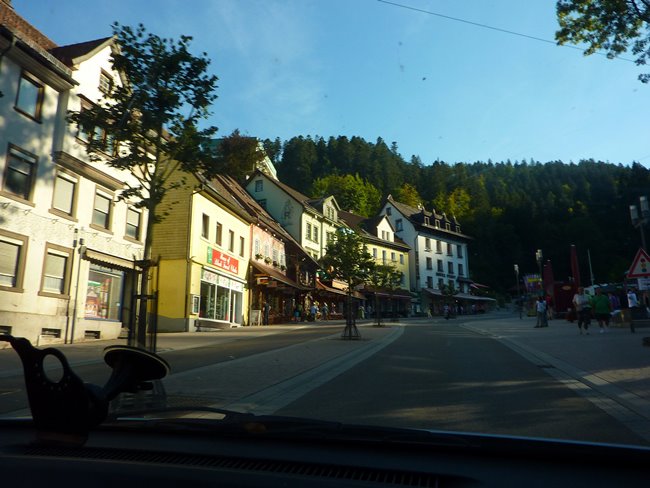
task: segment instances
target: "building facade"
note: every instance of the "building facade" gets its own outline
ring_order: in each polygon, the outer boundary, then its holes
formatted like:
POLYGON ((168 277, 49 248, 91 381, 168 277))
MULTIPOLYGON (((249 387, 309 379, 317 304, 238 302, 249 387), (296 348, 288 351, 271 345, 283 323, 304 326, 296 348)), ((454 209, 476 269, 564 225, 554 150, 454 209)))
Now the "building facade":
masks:
POLYGON ((445 295, 446 291, 453 290, 454 296, 467 300, 473 299, 469 292, 470 279, 468 257, 468 244, 472 238, 461 232, 460 223, 454 218, 449 218, 444 214, 413 207, 396 201, 389 195, 383 204, 381 212, 388 218, 397 235, 411 248, 409 259, 411 289, 417 296, 417 300, 413 305, 413 313, 440 313, 442 306, 449 300, 445 295))
MULTIPOLYGON (((82 131, 66 120, 67 112, 98 101, 112 83, 120 83, 119 75, 113 72, 110 61, 113 40, 108 38, 70 46, 57 46, 3 3, 0 7, 0 90, 4 95, 0 100, 3 127, 0 133, 0 325, 3 331, 28 338, 33 342, 79 341, 88 338, 116 338, 128 324, 132 312, 131 299, 137 271, 135 263, 142 255, 144 235, 142 211, 117 198, 130 176, 108 166, 105 161, 91 161, 85 150, 86 142, 103 134, 82 131)), ((106 160, 117 149, 107 142, 106 160)))

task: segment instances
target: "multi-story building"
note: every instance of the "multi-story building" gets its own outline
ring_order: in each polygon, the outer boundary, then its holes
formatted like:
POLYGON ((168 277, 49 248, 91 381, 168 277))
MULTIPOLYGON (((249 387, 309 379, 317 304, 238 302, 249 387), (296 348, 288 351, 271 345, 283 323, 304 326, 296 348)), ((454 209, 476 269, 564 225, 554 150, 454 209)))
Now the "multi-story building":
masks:
MULTIPOLYGON (((3 125, 0 134, 0 324, 1 330, 38 342, 44 340, 73 341, 88 337, 115 338, 129 321, 136 271, 135 260, 141 257, 144 237, 141 211, 117 197, 130 175, 112 168, 101 161, 91 161, 84 149, 89 138, 105 137, 102 133, 81 131, 66 120, 67 112, 96 102, 113 83, 120 83, 120 78, 112 69, 110 57, 114 44, 111 38, 60 47, 19 16, 10 5, 3 2, 0 7, 0 116, 3 125)), ((114 147, 106 140, 106 158, 110 158, 114 147)))
POLYGON ((430 311, 437 313, 445 299, 444 290, 454 290, 456 299, 473 300, 469 292, 470 279, 467 247, 471 237, 462 233, 460 224, 455 217, 450 218, 443 214, 414 207, 395 201, 390 194, 384 202, 380 213, 386 215, 395 231, 395 234, 411 247, 409 261, 411 290, 419 295, 418 302, 414 304, 414 313, 430 311))
POLYGON ((378 313, 383 316, 388 316, 395 314, 406 316, 411 313, 412 296, 410 292, 410 278, 409 257, 410 247, 397 236, 387 216, 382 214, 370 219, 345 211, 339 211, 339 217, 352 229, 361 236, 368 251, 378 265, 386 265, 391 267, 401 274, 401 281, 397 289, 381 289, 375 288, 371 285, 365 285, 363 291, 366 297, 366 302, 373 310, 374 314, 378 313))
POLYGON ((248 192, 312 257, 317 260, 324 255, 328 240, 333 236, 337 229, 345 225, 338 219, 339 206, 333 196, 317 199, 312 199, 258 169, 247 181, 245 187, 248 192))

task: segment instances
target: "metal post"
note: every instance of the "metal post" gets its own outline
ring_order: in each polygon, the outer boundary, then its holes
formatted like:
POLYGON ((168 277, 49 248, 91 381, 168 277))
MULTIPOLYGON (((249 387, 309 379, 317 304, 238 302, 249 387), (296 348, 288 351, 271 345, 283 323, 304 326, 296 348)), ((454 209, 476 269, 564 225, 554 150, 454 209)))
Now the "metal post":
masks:
POLYGON ((514 269, 516 278, 517 300, 519 311, 519 318, 522 319, 523 300, 521 298, 519 283, 519 268, 518 264, 514 264, 514 269))

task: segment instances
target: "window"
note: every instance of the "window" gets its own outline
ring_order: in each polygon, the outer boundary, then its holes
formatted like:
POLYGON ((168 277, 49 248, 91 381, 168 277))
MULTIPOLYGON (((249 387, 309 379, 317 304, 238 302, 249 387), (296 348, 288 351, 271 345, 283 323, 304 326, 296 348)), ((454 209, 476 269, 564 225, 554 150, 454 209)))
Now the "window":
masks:
POLYGON ((384 263, 385 264, 387 259, 386 256, 386 250, 382 250, 382 263, 384 263))
POLYGON ((377 259, 377 248, 373 248, 372 251, 373 258, 377 259))
POLYGON ((202 237, 206 239, 209 239, 209 216, 206 214, 202 214, 202 218, 201 237, 202 237))
POLYGON ((400 254, 399 258, 400 264, 404 265, 402 264, 404 264, 404 255, 402 254, 400 254))
POLYGON ((426 259, 426 269, 428 270, 433 270, 432 261, 433 263, 432 258, 428 257, 426 259))
POLYGON ((449 256, 453 256, 453 245, 451 243, 447 243, 447 255, 449 256))
POLYGON ((20 112, 36 120, 40 120, 41 116, 41 111, 44 93, 44 87, 39 83, 25 73, 23 73, 20 80, 15 108, 20 112))
POLYGON ((454 263, 452 262, 448 262, 448 273, 453 275, 454 273, 454 263))
POLYGON ((451 228, 450 224, 448 223, 445 224, 445 229, 448 230, 452 229, 451 228))
POLYGON ((315 226, 314 225, 313 232, 313 238, 314 242, 318 243, 319 241, 319 229, 315 226))
POLYGON ((435 222, 435 226, 436 228, 440 228, 440 220, 436 219, 435 222))
POLYGON ((99 192, 96 192, 92 220, 92 225, 97 228, 105 229, 106 230, 110 229, 112 198, 99 192))
POLYGON ((462 263, 459 263, 458 266, 458 275, 460 276, 464 276, 464 268, 462 263))
POLYGON ((391 216, 392 214, 392 207, 387 207, 386 210, 386 214, 387 216, 391 216))
POLYGON ((391 261, 394 262, 396 261, 396 254, 395 252, 391 252, 391 261))
POLYGON ((306 226, 306 238, 310 240, 311 240, 312 236, 312 225, 309 223, 307 223, 306 226))
POLYGON ((332 232, 326 232, 326 239, 328 244, 333 241, 334 235, 334 233, 332 232))
POLYGON ((256 255, 260 254, 260 241, 259 239, 255 239, 254 242, 254 254, 256 255))
POLYGON ((223 230, 222 225, 221 223, 217 222, 216 227, 216 234, 215 241, 218 246, 222 246, 222 234, 223 230))
POLYGON ((244 257, 245 253, 245 239, 244 237, 240 237, 240 246, 239 255, 242 257, 244 257))
POLYGON ((101 69, 99 80, 99 89, 102 93, 107 94, 112 90, 113 86, 113 79, 108 73, 101 69))
POLYGON ((74 212, 75 195, 77 183, 77 179, 64 173, 59 172, 56 176, 54 190, 52 205, 51 209, 68 216, 72 216, 74 212))
POLYGON ((273 249, 272 252, 272 260, 274 264, 277 263, 279 263, 278 258, 279 254, 277 249, 273 249))
POLYGON ((438 240, 437 242, 436 240, 436 253, 442 253, 442 242, 438 240))
POLYGON ((65 248, 51 244, 47 244, 46 249, 41 286, 41 294, 48 295, 67 295, 68 290, 70 267, 70 258, 71 254, 69 250, 65 248))
POLYGON ((430 251, 431 249, 431 242, 430 238, 425 238, 425 251, 430 251))
POLYGON ((13 145, 9 145, 7 160, 7 164, 5 170, 2 189, 6 192, 26 200, 30 200, 35 179, 37 160, 35 156, 20 149, 13 145))
POLYGON ((437 262, 437 271, 440 272, 444 272, 443 263, 444 262, 440 259, 438 259, 437 262))
POLYGON ((462 245, 457 245, 457 257, 462 258, 463 256, 463 250, 462 245))
POLYGON ((396 232, 399 232, 403 230, 403 220, 401 219, 397 219, 395 223, 396 225, 396 232))
POLYGON ((266 199, 262 199, 257 201, 257 203, 264 209, 266 209, 267 201, 266 199))
POLYGON ((229 233, 229 242, 228 249, 230 253, 234 252, 235 239, 235 235, 234 231, 230 230, 229 233))
POLYGON ((255 183, 255 192, 262 192, 263 190, 263 180, 256 180, 255 183))
POLYGON ((428 226, 429 224, 430 226, 430 218, 427 216, 425 216, 424 219, 424 225, 428 226))
POLYGON ((130 208, 127 211, 126 231, 125 236, 135 240, 140 240, 141 218, 141 212, 130 208))
POLYGON ((429 276, 427 276, 427 288, 433 288, 433 277, 429 276))
POLYGON ((0 230, 0 289, 14 291, 22 291, 28 237, 10 232, 0 230))
POLYGON ((444 280, 441 278, 439 278, 438 281, 438 289, 442 289, 444 286, 444 280))

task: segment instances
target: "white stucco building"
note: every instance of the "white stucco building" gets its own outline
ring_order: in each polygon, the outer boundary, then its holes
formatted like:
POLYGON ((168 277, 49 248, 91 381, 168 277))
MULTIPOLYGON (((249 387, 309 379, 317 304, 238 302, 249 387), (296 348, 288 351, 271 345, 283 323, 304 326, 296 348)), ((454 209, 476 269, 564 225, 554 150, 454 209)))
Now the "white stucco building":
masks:
POLYGON ((411 291, 419 295, 419 301, 414 304, 415 313, 426 311, 437 306, 438 298, 442 296, 441 289, 445 286, 452 285, 459 293, 457 297, 467 300, 474 299, 469 293, 470 278, 468 256, 468 244, 472 238, 462 233, 459 222, 454 218, 449 218, 444 214, 413 207, 396 201, 389 195, 386 199, 380 212, 388 217, 395 232, 411 249, 409 259, 411 291))
MULTIPOLYGON (((0 103, 0 331, 28 338, 34 343, 117 337, 129 319, 129 307, 135 281, 134 259, 141 259, 144 237, 142 211, 116 198, 130 176, 99 162, 91 162, 84 149, 88 138, 106 137, 97 131, 85 133, 66 121, 66 112, 97 102, 114 83, 120 83, 119 75, 112 70, 110 58, 114 43, 112 37, 61 48, 24 20, 8 4, 0 3, 0 90, 4 94, 0 103)), ((116 150, 110 141, 106 141, 106 159, 116 150)))

